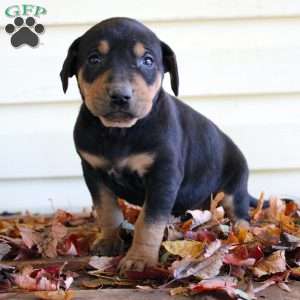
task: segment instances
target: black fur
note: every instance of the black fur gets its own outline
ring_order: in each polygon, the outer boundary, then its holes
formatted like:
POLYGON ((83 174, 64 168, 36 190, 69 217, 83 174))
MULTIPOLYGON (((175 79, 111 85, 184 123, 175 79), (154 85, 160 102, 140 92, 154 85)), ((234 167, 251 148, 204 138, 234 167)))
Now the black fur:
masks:
MULTIPOLYGON (((74 138, 77 151, 85 151, 96 155, 100 155, 111 161, 133 154, 146 152, 155 154, 155 162, 143 178, 125 168, 121 174, 110 174, 105 170, 99 169, 95 170, 87 162, 82 161, 83 173, 89 189, 93 197, 97 196, 100 181, 108 186, 118 196, 123 198, 132 203, 141 205, 145 202, 147 220, 152 221, 159 217, 168 217, 172 212, 176 214, 182 213, 189 209, 200 208, 205 206, 211 195, 221 191, 234 196, 234 206, 236 217, 240 219, 248 219, 248 212, 250 203, 254 198, 249 195, 247 190, 248 174, 247 162, 241 152, 228 136, 223 133, 218 127, 205 117, 160 88, 153 100, 153 106, 151 112, 130 128, 107 128, 100 122, 99 118, 91 113, 83 101, 74 131, 74 138)), ((151 31, 141 24, 133 20, 122 18, 113 18, 100 23, 92 28, 80 38, 71 45, 61 73, 64 91, 67 89, 68 78, 77 73, 80 67, 84 69, 84 77, 86 81, 91 82, 106 70, 111 69, 115 75, 121 73, 126 80, 131 76, 132 72, 139 72, 150 86, 153 81, 153 72, 170 72, 171 85, 175 95, 177 95, 179 82, 175 55, 169 46, 159 40, 151 31), (156 61, 153 71, 136 70, 132 64, 134 58, 127 49, 131 49, 132 41, 140 41, 150 48, 156 61), (99 69, 92 70, 85 64, 88 54, 95 49, 99 38, 104 38, 112 44, 117 45, 99 69)))

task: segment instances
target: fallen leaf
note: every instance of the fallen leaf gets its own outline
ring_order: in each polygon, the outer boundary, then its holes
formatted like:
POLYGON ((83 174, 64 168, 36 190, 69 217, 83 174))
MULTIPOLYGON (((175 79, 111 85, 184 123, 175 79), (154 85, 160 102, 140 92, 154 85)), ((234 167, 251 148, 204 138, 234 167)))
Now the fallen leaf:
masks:
POLYGON ((179 240, 177 241, 166 241, 162 243, 162 244, 169 253, 183 257, 189 257, 187 256, 193 257, 195 258, 200 256, 203 252, 205 244, 204 243, 192 240, 179 240))
POLYGON ((196 284, 192 284, 188 287, 194 292, 199 293, 217 291, 222 291, 226 292, 229 296, 230 297, 234 298, 236 294, 235 293, 235 289, 237 285, 237 281, 235 278, 231 277, 217 277, 215 278, 202 280, 198 283, 196 284))
POLYGON ((214 277, 218 275, 223 264, 223 260, 224 256, 227 251, 227 248, 222 248, 218 250, 218 251, 208 258, 195 259, 188 257, 185 258, 180 261, 174 261, 170 268, 172 272, 175 279, 180 279, 185 278, 190 276, 194 276, 200 278, 205 279, 214 277))
POLYGON ((13 275, 14 281, 17 286, 23 289, 31 291, 56 291, 62 288, 66 290, 69 288, 73 281, 73 277, 67 274, 63 274, 62 271, 65 264, 62 266, 53 266, 39 269, 35 269, 31 266, 24 267, 22 271, 13 275))
POLYGON ((4 256, 5 257, 10 251, 11 249, 11 246, 6 243, 3 242, 2 244, 0 241, 0 262, 4 256))
POLYGON ((257 206, 254 210, 252 214, 252 218, 255 222, 256 221, 261 217, 264 203, 264 194, 265 193, 261 192, 257 202, 257 206))
POLYGON ((75 296, 75 292, 73 291, 67 291, 60 290, 56 291, 44 291, 34 292, 34 294, 38 299, 49 300, 70 300, 74 298, 75 296))
POLYGON ((129 203, 123 199, 119 198, 118 201, 118 203, 123 213, 124 217, 129 223, 134 224, 136 221, 142 208, 140 206, 134 205, 129 203))
POLYGON ((106 272, 104 271, 116 265, 115 263, 115 259, 114 257, 100 256, 102 257, 96 256, 92 256, 89 262, 89 265, 94 268, 101 272, 106 272))
POLYGON ((261 260, 257 262, 253 269, 253 274, 258 277, 283 272, 286 270, 286 266, 285 251, 283 250, 279 250, 277 251, 276 251, 266 258, 261 260))
POLYGON ((190 228, 191 229, 192 229, 207 222, 211 220, 212 216, 212 214, 210 211, 206 210, 188 210, 186 213, 186 214, 191 216, 192 218, 192 222, 190 228))
POLYGON ((223 260, 224 263, 227 264, 237 266, 253 266, 255 264, 256 260, 253 258, 242 259, 231 253, 227 254, 226 254, 223 260))
POLYGON ((196 231, 186 231, 184 235, 184 239, 191 240, 195 240, 201 242, 209 243, 214 241, 217 239, 217 235, 213 232, 209 231, 206 229, 199 229, 196 231))
POLYGON ((141 272, 137 271, 126 271, 126 278, 128 278, 130 280, 134 280, 138 281, 143 280, 157 280, 159 281, 168 279, 170 275, 169 271, 165 269, 157 267, 146 267, 144 271, 141 272))
POLYGON ((212 255, 221 248, 222 244, 220 240, 218 239, 214 241, 209 244, 205 247, 205 251, 203 256, 206 258, 210 257, 212 255))
POLYGON ((13 274, 16 268, 5 265, 1 265, 0 263, 0 291, 4 291, 10 288, 11 288, 13 281, 13 274))
POLYGON ((184 295, 188 296, 188 294, 189 288, 187 287, 180 287, 182 286, 170 289, 169 293, 170 293, 171 296, 180 295, 184 295))

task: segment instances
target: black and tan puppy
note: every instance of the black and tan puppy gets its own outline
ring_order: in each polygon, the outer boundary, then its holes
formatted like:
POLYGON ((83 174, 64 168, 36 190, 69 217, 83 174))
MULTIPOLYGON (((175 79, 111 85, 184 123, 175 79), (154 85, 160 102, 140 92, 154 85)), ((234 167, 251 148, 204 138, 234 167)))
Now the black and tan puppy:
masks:
POLYGON ((154 33, 137 21, 126 18, 112 18, 97 24, 71 44, 60 75, 64 91, 68 90, 68 77, 76 76, 83 101, 74 131, 74 138, 77 151, 81 159, 84 177, 97 211, 102 234, 102 238, 97 244, 96 249, 100 255, 116 255, 122 244, 117 232, 122 221, 122 214, 117 204, 117 197, 121 197, 132 203, 141 205, 143 209, 136 223, 133 243, 121 264, 122 269, 142 269, 147 265, 153 265, 157 263, 159 249, 166 223, 171 213, 182 213, 189 209, 201 208, 205 205, 212 194, 222 191, 226 194, 225 205, 232 208, 236 220, 248 220, 249 203, 255 200, 247 193, 248 169, 246 160, 235 144, 209 120, 176 98, 165 92, 162 87, 163 74, 169 71, 173 92, 178 95, 178 75, 175 54, 168 45, 158 39, 154 33))

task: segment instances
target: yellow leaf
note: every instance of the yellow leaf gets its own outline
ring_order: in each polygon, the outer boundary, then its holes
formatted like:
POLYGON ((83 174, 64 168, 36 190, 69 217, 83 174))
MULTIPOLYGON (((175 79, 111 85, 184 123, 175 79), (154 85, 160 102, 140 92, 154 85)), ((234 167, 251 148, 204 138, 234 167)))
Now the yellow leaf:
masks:
POLYGON ((38 299, 49 300, 70 300, 74 298, 75 294, 73 291, 68 291, 58 290, 56 291, 43 291, 35 292, 34 294, 38 299))
POLYGON ((199 257, 202 253, 204 249, 205 243, 200 242, 191 240, 178 240, 176 241, 166 241, 162 244, 169 253, 183 257, 188 257, 186 256, 195 257, 193 258, 199 257))

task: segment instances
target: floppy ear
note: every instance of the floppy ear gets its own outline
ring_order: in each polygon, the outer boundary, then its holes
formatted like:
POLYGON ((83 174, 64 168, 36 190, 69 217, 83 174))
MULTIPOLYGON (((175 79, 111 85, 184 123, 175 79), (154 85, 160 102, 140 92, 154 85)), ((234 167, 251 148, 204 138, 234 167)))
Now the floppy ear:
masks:
POLYGON ((80 37, 73 41, 73 42, 69 48, 67 56, 64 61, 62 69, 60 73, 60 76, 62 83, 64 93, 66 93, 68 86, 68 78, 73 76, 76 72, 76 59, 78 50, 78 46, 80 41, 80 37))
POLYGON ((161 46, 163 59, 164 71, 165 73, 168 72, 170 73, 171 85, 173 91, 176 96, 178 95, 179 84, 179 80, 177 64, 175 53, 173 51, 167 44, 161 41, 161 46))

